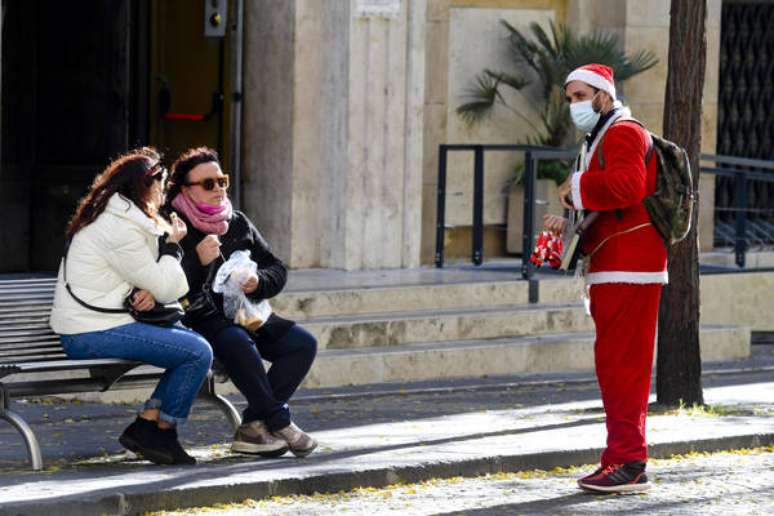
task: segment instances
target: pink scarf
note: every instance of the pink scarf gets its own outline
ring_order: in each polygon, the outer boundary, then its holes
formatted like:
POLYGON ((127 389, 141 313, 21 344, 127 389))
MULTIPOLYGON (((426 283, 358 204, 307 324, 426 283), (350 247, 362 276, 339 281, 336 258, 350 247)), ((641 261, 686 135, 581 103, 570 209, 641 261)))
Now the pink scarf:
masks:
POLYGON ((223 235, 228 231, 229 225, 229 221, 232 215, 232 205, 227 197, 221 206, 211 206, 205 205, 199 206, 191 200, 189 196, 181 192, 172 201, 172 206, 179 211, 192 223, 194 227, 207 234, 223 235))

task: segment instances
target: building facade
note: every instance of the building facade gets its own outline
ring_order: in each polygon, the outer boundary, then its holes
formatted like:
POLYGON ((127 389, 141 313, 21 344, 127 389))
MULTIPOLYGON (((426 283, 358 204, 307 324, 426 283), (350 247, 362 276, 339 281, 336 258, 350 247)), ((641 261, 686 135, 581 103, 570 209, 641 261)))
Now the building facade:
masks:
MULTIPOLYGON (((139 144, 157 145, 171 158, 186 146, 206 144, 221 150, 228 170, 239 177, 236 198, 290 266, 357 269, 414 267, 434 261, 439 143, 515 143, 530 135, 530 127, 499 107, 486 122, 469 128, 455 112, 474 76, 484 68, 504 66, 509 60, 500 19, 526 30, 531 22, 564 24, 579 32, 601 31, 614 34, 625 51, 649 50, 660 60, 655 67, 627 81, 622 91, 635 116, 656 132, 661 132, 669 39, 669 0, 233 0, 226 2, 167 0, 89 0, 76 4, 38 0, 3 0, 2 77, 2 200, 4 224, 0 238, 6 251, 0 261, 0 272, 47 271, 57 265, 65 221, 92 178, 112 155, 139 144), (206 34, 215 8, 223 9, 223 36, 206 34)), ((707 59, 703 105, 702 150, 714 154, 717 142, 730 154, 741 145, 719 120, 723 105, 746 105, 739 85, 720 75, 722 56, 745 51, 738 37, 721 49, 725 23, 738 33, 742 25, 765 17, 774 7, 760 2, 708 0, 707 59), (740 11, 752 9, 759 13, 741 21, 740 11)), ((472 155, 460 154, 449 162, 446 207, 446 244, 448 256, 468 256, 472 215, 472 155)), ((484 204, 486 257, 506 254, 507 184, 521 157, 505 153, 486 159, 484 204)), ((715 181, 701 178, 701 249, 713 248, 715 181)), ((773 160, 771 126, 755 120, 756 156, 773 160)), ((772 81, 765 82, 766 69, 752 62, 764 90, 755 98, 770 98, 772 81)), ((514 106, 529 110, 529 99, 513 97, 514 106)), ((773 37, 763 34, 757 44, 765 50, 773 37)), ((771 102, 759 106, 773 115, 771 102)))

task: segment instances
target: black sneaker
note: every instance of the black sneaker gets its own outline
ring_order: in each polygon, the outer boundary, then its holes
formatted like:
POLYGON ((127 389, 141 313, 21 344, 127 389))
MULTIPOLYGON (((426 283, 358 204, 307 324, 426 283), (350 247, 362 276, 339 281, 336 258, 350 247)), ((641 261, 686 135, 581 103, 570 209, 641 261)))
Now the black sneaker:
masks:
POLYGON ((138 416, 135 421, 126 428, 119 438, 120 444, 125 448, 156 464, 167 465, 175 464, 174 457, 160 431, 156 422, 144 419, 138 416))
POLYGON ((171 455, 173 459, 173 464, 180 465, 195 465, 197 462, 195 458, 190 455, 184 450, 179 442, 176 428, 163 429, 158 429, 164 442, 167 450, 171 455))
POLYGON ((645 463, 641 462, 632 462, 623 465, 619 464, 597 469, 594 473, 578 480, 579 487, 585 490, 590 491, 606 493, 616 493, 639 492, 644 491, 650 488, 647 477, 645 473, 645 463))

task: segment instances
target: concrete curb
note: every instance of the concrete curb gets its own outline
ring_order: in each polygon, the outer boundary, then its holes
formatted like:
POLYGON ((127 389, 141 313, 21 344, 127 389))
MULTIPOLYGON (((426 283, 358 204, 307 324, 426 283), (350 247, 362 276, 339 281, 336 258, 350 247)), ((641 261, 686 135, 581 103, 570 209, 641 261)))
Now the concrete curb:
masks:
MULTIPOLYGON (((177 489, 152 492, 119 492, 99 497, 67 498, 39 503, 28 502, 5 505, 0 504, 0 516, 43 515, 80 516, 86 514, 140 514, 145 512, 189 508, 224 503, 240 502, 248 498, 255 499, 296 494, 331 493, 362 487, 383 487, 400 481, 412 483, 435 478, 445 478, 457 476, 476 476, 488 473, 520 471, 535 469, 549 469, 597 462, 601 448, 520 455, 484 457, 456 462, 435 462, 395 468, 389 467, 363 471, 354 471, 272 481, 177 489)), ((673 455, 694 452, 708 452, 774 445, 774 433, 765 433, 734 436, 702 440, 662 443, 650 446, 650 456, 654 458, 666 458, 673 455)))

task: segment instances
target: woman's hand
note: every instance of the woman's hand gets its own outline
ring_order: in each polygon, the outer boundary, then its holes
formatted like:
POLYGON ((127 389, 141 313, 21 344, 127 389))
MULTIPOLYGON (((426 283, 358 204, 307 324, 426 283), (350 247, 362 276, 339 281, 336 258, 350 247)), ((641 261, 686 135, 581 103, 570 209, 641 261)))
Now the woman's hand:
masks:
POLYGON ((132 299, 132 307, 137 311, 142 312, 151 310, 156 304, 156 300, 150 292, 146 290, 138 290, 134 295, 132 299))
POLYGON ((187 232, 187 227, 184 221, 178 217, 176 213, 172 213, 170 217, 171 221, 171 231, 167 239, 168 242, 177 244, 186 236, 187 232))
POLYGON ((200 261, 203 266, 209 265, 213 261, 220 255, 220 248, 221 244, 216 234, 208 234, 196 247, 196 251, 200 261))
POLYGON ((241 287, 244 293, 250 294, 256 291, 259 285, 259 279, 256 275, 251 273, 248 277, 246 281, 241 284, 241 287))
POLYGON ((544 217, 544 227, 548 230, 557 234, 562 234, 568 222, 566 218, 556 215, 550 214, 546 214, 544 217))

